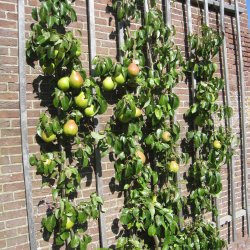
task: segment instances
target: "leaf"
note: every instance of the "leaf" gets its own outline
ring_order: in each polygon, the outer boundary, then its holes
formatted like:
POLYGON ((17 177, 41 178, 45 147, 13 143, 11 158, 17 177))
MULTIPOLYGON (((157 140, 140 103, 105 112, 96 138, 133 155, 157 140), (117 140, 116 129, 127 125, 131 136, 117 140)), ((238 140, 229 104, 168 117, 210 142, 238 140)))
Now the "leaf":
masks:
POLYGON ((36 8, 33 8, 32 11, 31 16, 32 14, 32 18, 36 21, 38 21, 38 13, 36 8))
POLYGON ((128 213, 128 211, 125 211, 125 213, 124 211, 120 217, 120 220, 122 224, 127 225, 131 222, 133 218, 131 214, 128 213))
POLYGON ((43 7, 43 5, 40 9, 39 14, 39 16, 42 22, 46 22, 46 19, 48 14, 46 8, 43 7))
POLYGON ((55 17, 51 16, 48 16, 47 19, 47 24, 49 28, 53 28, 52 27, 54 24, 56 20, 55 17))
POLYGON ((149 236, 153 236, 156 235, 156 229, 155 225, 151 225, 148 229, 148 234, 149 236))
POLYGON ((29 159, 29 162, 31 166, 35 166, 37 163, 37 159, 35 155, 31 155, 29 159))
POLYGON ((150 202, 148 206, 151 216, 152 221, 154 218, 155 212, 155 208, 153 204, 151 203, 150 202))
POLYGON ((155 112, 154 112, 157 119, 160 120, 161 119, 163 114, 161 109, 157 109, 159 108, 155 109, 155 112))
POLYGON ((53 232, 54 229, 56 225, 56 219, 54 215, 54 214, 52 215, 47 217, 46 221, 45 222, 45 226, 47 230, 47 231, 52 232, 53 232))
POLYGON ((124 9, 123 6, 119 6, 117 12, 117 16, 118 20, 121 20, 123 18, 125 11, 124 13, 124 9))
POLYGON ((153 185, 156 185, 158 182, 158 173, 154 171, 152 173, 153 181, 153 185))
POLYGON ((53 200, 56 200, 57 199, 59 190, 55 188, 52 189, 52 194, 53 200))
POLYGON ((97 141, 104 139, 106 137, 105 133, 104 135, 102 135, 99 133, 93 131, 92 133, 91 131, 91 136, 97 141))
POLYGON ((98 114, 102 114, 106 112, 108 105, 106 101, 103 97, 99 96, 97 96, 97 100, 100 106, 99 109, 98 114))
POLYGON ((61 100, 60 99, 61 103, 63 111, 67 111, 69 107, 69 98, 66 96, 64 96, 61 100))
POLYGON ((55 239, 55 244, 58 246, 62 246, 65 242, 65 241, 61 239, 60 235, 58 235, 55 239))
POLYGON ((85 223, 87 220, 87 214, 83 211, 84 212, 79 212, 78 215, 78 222, 81 223, 85 223))
POLYGON ((70 236, 69 232, 65 232, 67 231, 63 232, 60 236, 60 238, 64 241, 69 238, 69 234, 70 236))
POLYGON ((77 248, 80 242, 80 240, 78 236, 76 235, 74 235, 71 240, 70 243, 70 247, 73 248, 77 248))
POLYGON ((179 106, 180 102, 179 98, 176 94, 172 93, 172 105, 171 105, 174 110, 176 110, 179 106))

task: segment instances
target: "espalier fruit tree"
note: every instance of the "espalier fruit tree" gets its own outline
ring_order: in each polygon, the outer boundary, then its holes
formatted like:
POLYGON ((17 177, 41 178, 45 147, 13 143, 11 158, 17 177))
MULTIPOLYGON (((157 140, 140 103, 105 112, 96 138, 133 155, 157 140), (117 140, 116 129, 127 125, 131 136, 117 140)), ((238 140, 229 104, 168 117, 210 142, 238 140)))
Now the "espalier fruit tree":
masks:
POLYGON ((36 166, 37 172, 42 178, 43 186, 51 186, 52 200, 48 205, 47 215, 42 220, 42 230, 45 241, 53 236, 53 246, 58 247, 65 245, 67 249, 86 249, 91 240, 90 236, 86 234, 87 223, 89 219, 98 219, 100 206, 104 202, 95 193, 91 194, 89 201, 74 202, 74 199, 77 195, 85 169, 91 167, 95 148, 95 134, 93 124, 93 116, 106 112, 107 104, 101 93, 100 89, 93 78, 87 78, 79 57, 81 53, 80 41, 75 38, 72 32, 66 29, 67 25, 77 20, 76 13, 72 6, 73 1, 63 0, 42 0, 40 7, 32 9, 32 16, 35 22, 31 27, 31 34, 27 44, 27 56, 28 62, 38 61, 43 73, 41 84, 45 84, 52 86, 51 100, 47 110, 41 114, 37 129, 38 140, 42 143, 40 155, 34 155, 30 157, 30 165, 36 166))
MULTIPOLYGON (((224 86, 224 80, 214 75, 217 70, 217 64, 214 62, 222 44, 223 38, 218 32, 206 26, 202 26, 200 33, 189 36, 189 44, 192 51, 185 68, 187 74, 192 72, 196 82, 196 87, 194 90, 194 101, 187 112, 187 116, 193 123, 194 130, 188 132, 187 137, 190 148, 193 146, 194 151, 192 152, 193 158, 192 164, 188 171, 189 187, 190 194, 188 198, 188 203, 190 206, 190 211, 195 223, 202 224, 201 229, 208 225, 204 218, 204 214, 211 211, 216 219, 218 212, 215 205, 215 200, 222 189, 220 170, 223 164, 227 164, 231 159, 233 152, 231 146, 235 145, 235 139, 230 130, 223 127, 223 119, 229 119, 232 114, 232 108, 219 104, 218 100, 224 86)), ((211 226, 209 231, 210 237, 208 237, 208 232, 204 235, 209 239, 202 249, 221 249, 225 246, 225 242, 220 239, 216 229, 211 226)), ((203 240, 199 237, 197 244, 203 245, 203 240)))
POLYGON ((180 125, 174 121, 174 116, 179 104, 179 98, 173 91, 182 75, 181 71, 182 57, 180 51, 173 41, 174 31, 165 25, 162 11, 152 1, 148 6, 150 10, 142 15, 144 1, 123 1, 114 1, 112 6, 117 15, 118 20, 124 24, 124 42, 122 46, 123 62, 114 62, 109 58, 94 58, 95 74, 104 90, 116 93, 116 102, 114 112, 106 129, 106 143, 110 146, 114 161, 116 179, 125 195, 124 207, 121 211, 120 221, 123 226, 122 234, 117 243, 116 249, 176 249, 176 245, 182 246, 182 233, 179 226, 180 222, 178 214, 185 202, 179 191, 176 179, 179 168, 189 158, 184 154, 179 154, 177 149, 180 135, 180 125), (131 30, 130 26, 132 21, 142 19, 142 26, 137 30, 131 30))

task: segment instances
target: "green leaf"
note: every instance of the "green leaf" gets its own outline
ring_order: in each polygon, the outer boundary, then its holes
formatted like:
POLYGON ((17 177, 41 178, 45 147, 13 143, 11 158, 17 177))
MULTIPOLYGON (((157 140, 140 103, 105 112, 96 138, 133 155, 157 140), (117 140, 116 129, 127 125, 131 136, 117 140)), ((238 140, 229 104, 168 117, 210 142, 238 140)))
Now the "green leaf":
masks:
POLYGON ((63 111, 67 111, 69 108, 70 102, 68 97, 66 96, 65 96, 60 100, 61 102, 61 103, 63 111))
POLYGON ((32 11, 31 16, 32 14, 32 18, 36 21, 38 21, 38 13, 36 8, 33 8, 32 11))
POLYGON ((78 236, 76 235, 74 235, 71 240, 70 243, 70 247, 73 248, 77 248, 80 242, 80 240, 78 236))
POLYGON ((172 105, 171 105, 174 110, 176 110, 179 106, 180 102, 179 98, 176 94, 172 93, 172 105))
POLYGON ((127 225, 131 222, 133 218, 131 214, 129 214, 126 210, 125 213, 124 211, 120 217, 120 220, 122 224, 127 225))
POLYGON ((155 109, 155 112, 154 112, 157 119, 160 120, 161 119, 163 114, 161 109, 157 109, 159 108, 155 109))
POLYGON ((150 202, 148 206, 151 216, 152 221, 154 218, 155 212, 155 208, 153 204, 151 203, 150 202))
POLYGON ((156 235, 156 229, 155 225, 151 225, 148 229, 148 234, 149 236, 153 236, 156 235))
POLYGON ((93 131, 92 133, 91 131, 91 136, 97 141, 104 139, 106 137, 105 133, 104 135, 102 135, 99 133, 93 131))
POLYGON ((153 181, 153 185, 156 185, 158 182, 158 173, 154 171, 152 173, 153 181))
POLYGON ((60 236, 60 238, 64 241, 69 238, 69 234, 70 236, 69 232, 63 232, 60 236))
POLYGON ((29 162, 31 166, 35 166, 37 163, 37 159, 35 155, 31 155, 29 159, 29 162))
POLYGON ((84 212, 79 212, 78 215, 78 222, 81 223, 85 223, 87 220, 87 214, 83 211, 84 212))
POLYGON ((47 217, 46 221, 45 222, 45 226, 47 230, 47 231, 52 232, 53 232, 54 229, 56 225, 56 219, 54 215, 54 214, 52 215, 47 217))

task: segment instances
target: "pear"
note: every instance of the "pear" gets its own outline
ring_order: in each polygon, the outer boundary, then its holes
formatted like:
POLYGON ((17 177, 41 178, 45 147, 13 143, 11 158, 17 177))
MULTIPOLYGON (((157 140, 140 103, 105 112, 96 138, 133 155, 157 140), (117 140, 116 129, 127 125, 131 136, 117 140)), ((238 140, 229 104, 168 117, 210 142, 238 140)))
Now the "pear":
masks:
POLYGON ((74 136, 76 135, 78 131, 78 127, 74 120, 69 120, 64 124, 63 129, 63 133, 67 136, 74 136))
POLYGON ((122 73, 119 74, 119 75, 114 78, 115 82, 120 85, 124 84, 126 80, 125 79, 122 73))
POLYGON ((128 72, 131 77, 135 77, 139 74, 140 70, 138 66, 134 63, 130 63, 128 67, 128 72))
POLYGON ((136 107, 136 110, 135 117, 140 117, 142 114, 142 110, 136 107))
POLYGON ((69 83, 70 87, 74 89, 78 89, 82 87, 84 82, 84 81, 80 73, 73 70, 71 74, 69 79, 69 83))
POLYGON ((85 96, 84 92, 81 91, 79 95, 75 97, 74 98, 75 104, 79 107, 85 109, 88 105, 88 99, 85 98, 85 96))
POLYGON ((137 150, 135 154, 138 158, 140 158, 143 164, 146 162, 146 157, 144 153, 142 151, 138 150, 137 150))
POLYGON ((169 167, 169 171, 175 173, 177 173, 179 170, 179 166, 176 161, 171 161, 169 167))
POLYGON ((112 91, 115 87, 115 85, 111 77, 106 77, 103 81, 103 89, 106 91, 112 91))
POLYGON ((95 110, 94 105, 90 105, 92 106, 85 108, 84 112, 87 117, 90 117, 94 116, 95 112, 95 110))
POLYGON ((216 149, 221 149, 222 146, 220 141, 219 140, 215 140, 213 143, 213 147, 216 149))
POLYGON ((45 131, 43 131, 41 135, 42 140, 47 143, 49 143, 55 140, 56 139, 56 135, 54 134, 53 134, 49 136, 48 137, 45 131))
POLYGON ((70 85, 69 87, 69 77, 63 77, 61 78, 60 78, 57 84, 59 89, 65 92, 69 89, 70 85))
POLYGON ((166 131, 165 130, 162 134, 162 140, 165 142, 169 142, 171 140, 171 136, 170 132, 166 131))

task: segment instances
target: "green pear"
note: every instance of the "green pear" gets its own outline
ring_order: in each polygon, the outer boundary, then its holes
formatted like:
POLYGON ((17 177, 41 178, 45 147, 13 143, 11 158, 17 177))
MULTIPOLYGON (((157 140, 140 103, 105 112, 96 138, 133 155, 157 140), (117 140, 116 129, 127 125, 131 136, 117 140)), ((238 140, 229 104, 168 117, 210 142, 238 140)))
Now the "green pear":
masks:
POLYGON ((90 117, 94 116, 95 112, 95 110, 94 105, 90 105, 92 106, 85 108, 84 112, 87 117, 90 117))
POLYGON ((42 140, 47 143, 49 143, 55 140, 56 139, 56 135, 54 134, 53 134, 49 136, 48 137, 45 131, 43 131, 41 135, 42 140))
POLYGON ((87 108, 88 104, 88 99, 85 98, 85 96, 84 92, 81 91, 79 95, 75 97, 74 98, 75 104, 79 107, 84 109, 87 108))
POLYGON ((115 85, 111 77, 106 77, 103 81, 103 89, 106 91, 112 91, 115 87, 115 85))
POLYGON ((57 84, 59 89, 65 92, 69 89, 70 85, 69 87, 69 77, 63 77, 61 78, 60 78, 57 84))
POLYGON ((120 85, 124 84, 126 80, 125 79, 122 73, 119 74, 119 75, 114 78, 115 82, 120 85))

